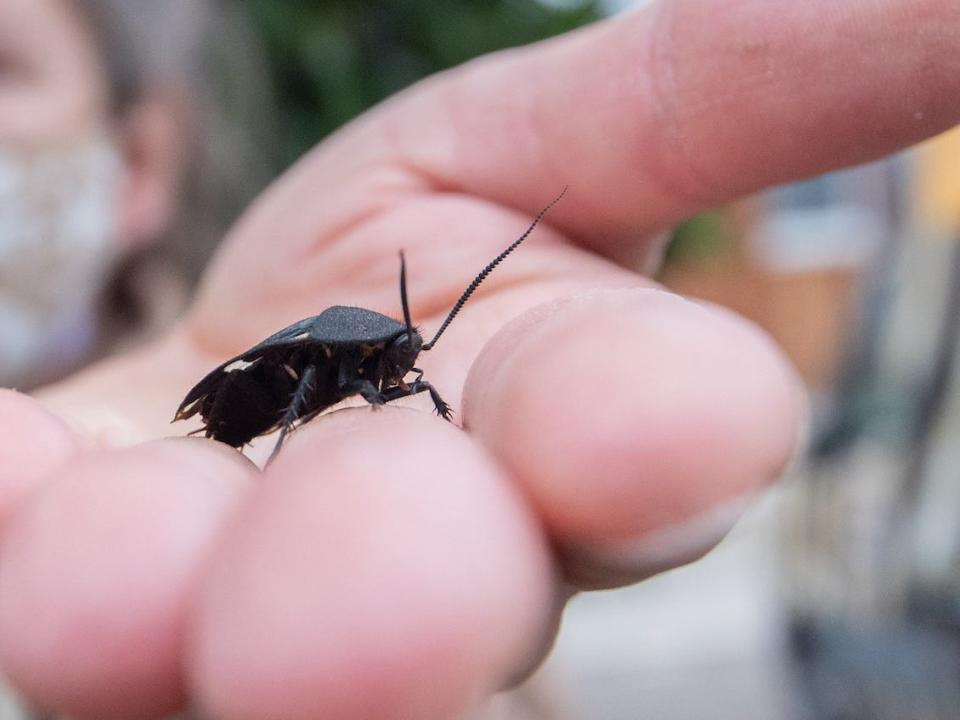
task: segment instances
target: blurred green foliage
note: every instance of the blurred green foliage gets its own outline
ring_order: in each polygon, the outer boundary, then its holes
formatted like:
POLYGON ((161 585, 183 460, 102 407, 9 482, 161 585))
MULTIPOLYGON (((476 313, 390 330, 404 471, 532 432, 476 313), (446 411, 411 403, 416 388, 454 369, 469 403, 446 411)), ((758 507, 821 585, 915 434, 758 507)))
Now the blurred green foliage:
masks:
MULTIPOLYGON (((264 50, 268 85, 275 105, 269 115, 273 124, 266 160, 277 173, 296 160, 324 137, 384 98, 424 77, 489 52, 535 42, 597 20, 602 16, 600 0, 565 0, 551 3, 540 0, 300 0, 242 0, 239 6, 264 50)), ((731 229, 723 213, 713 212, 694 217, 676 229, 668 249, 667 262, 717 262, 731 250, 731 229)))
POLYGON ((666 250, 665 263, 712 264, 731 259, 735 244, 735 229, 728 213, 723 210, 713 210, 701 213, 690 218, 675 228, 666 250))
POLYGON ((569 0, 558 6, 534 0, 305 0, 244 0, 242 5, 262 43, 275 96, 276 164, 279 169, 293 162, 320 139, 382 99, 425 76, 494 50, 521 45, 564 32, 601 17, 599 3, 594 0, 569 0))

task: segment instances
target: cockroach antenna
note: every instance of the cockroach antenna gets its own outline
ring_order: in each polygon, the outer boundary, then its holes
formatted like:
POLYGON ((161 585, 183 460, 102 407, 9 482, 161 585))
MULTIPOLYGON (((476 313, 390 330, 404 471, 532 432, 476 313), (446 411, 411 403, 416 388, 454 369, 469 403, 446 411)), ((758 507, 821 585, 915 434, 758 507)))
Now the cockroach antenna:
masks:
POLYGON ((406 281, 405 258, 403 250, 399 251, 401 267, 400 274, 400 289, 402 309, 404 319, 409 338, 413 336, 413 329, 407 296, 406 281))
POLYGON ((433 338, 422 346, 423 351, 431 350, 452 321, 479 286, 493 270, 527 238, 546 214, 567 192, 568 186, 565 186, 559 195, 537 214, 531 224, 523 234, 494 259, 476 276, 457 301, 433 338))

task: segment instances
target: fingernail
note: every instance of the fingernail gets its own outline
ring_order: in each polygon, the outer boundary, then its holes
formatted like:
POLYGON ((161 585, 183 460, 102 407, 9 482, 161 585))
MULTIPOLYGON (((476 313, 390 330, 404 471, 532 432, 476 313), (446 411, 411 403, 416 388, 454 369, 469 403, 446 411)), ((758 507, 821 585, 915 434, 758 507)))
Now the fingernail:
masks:
POLYGON ((754 500, 755 495, 746 495, 730 500, 686 520, 648 533, 638 538, 594 544, 572 543, 561 547, 564 567, 570 582, 583 589, 597 589, 614 587, 637 582, 659 573, 697 560, 713 548, 727 535, 754 500))

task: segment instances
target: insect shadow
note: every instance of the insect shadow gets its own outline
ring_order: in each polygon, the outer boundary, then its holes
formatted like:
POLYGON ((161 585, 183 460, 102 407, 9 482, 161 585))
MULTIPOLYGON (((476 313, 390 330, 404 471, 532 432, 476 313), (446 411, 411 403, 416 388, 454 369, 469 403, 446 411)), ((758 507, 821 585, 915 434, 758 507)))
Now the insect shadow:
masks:
POLYGON ((400 293, 404 322, 360 307, 332 306, 317 315, 292 324, 210 371, 187 394, 177 410, 173 422, 200 415, 204 426, 188 434, 201 434, 239 449, 256 437, 280 430, 280 434, 267 463, 272 462, 290 431, 349 396, 360 395, 373 407, 415 394, 428 392, 438 415, 449 421, 453 411, 415 364, 420 353, 431 350, 459 311, 492 270, 523 242, 546 214, 566 193, 566 188, 538 214, 524 233, 495 258, 469 284, 430 341, 425 343, 418 329, 412 325, 407 296, 404 254, 400 252, 400 293), (403 379, 410 373, 417 374, 412 381, 403 379))

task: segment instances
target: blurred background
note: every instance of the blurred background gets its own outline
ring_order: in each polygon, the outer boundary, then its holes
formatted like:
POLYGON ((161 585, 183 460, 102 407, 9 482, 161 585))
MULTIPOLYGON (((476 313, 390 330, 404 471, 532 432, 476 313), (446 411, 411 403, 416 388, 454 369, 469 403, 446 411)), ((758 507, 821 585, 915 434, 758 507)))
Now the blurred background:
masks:
MULTIPOLYGON (((781 188, 694 217, 675 230, 659 279, 676 291, 728 306, 759 323, 785 348, 809 384, 814 410, 807 449, 784 480, 707 559, 633 588, 586 595, 573 600, 556 648, 543 670, 519 691, 495 700, 487 715, 501 718, 780 720, 956 720, 960 710, 960 444, 953 441, 960 418, 954 363, 960 327, 960 132, 955 131, 883 162, 781 188)), ((253 196, 324 136, 387 96, 424 76, 487 52, 534 41, 642 3, 565 0, 449 0, 441 5, 423 0, 340 0, 197 2, 189 0, 79 0, 106 61, 112 112, 126 120, 152 108, 174 121, 178 166, 165 175, 170 197, 161 220, 129 234, 138 240, 117 255, 91 310, 102 330, 85 345, 67 333, 76 352, 58 364, 21 373, 8 352, 5 383, 28 387, 53 379, 162 327, 181 311, 193 283, 222 234, 253 196)), ((128 132, 148 160, 153 135, 128 132)), ((0 328, 12 327, 18 316, 5 317, 0 303, 0 328)), ((63 338, 44 338, 45 348, 59 348, 63 338)))

